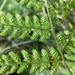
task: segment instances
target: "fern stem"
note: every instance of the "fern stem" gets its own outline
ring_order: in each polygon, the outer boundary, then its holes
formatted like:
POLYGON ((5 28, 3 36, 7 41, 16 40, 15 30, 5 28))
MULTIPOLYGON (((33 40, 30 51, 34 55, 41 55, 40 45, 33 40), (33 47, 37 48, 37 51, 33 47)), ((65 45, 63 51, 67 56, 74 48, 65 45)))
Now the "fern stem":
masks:
POLYGON ((52 33, 56 43, 58 52, 60 53, 62 59, 65 66, 71 75, 73 75, 66 63, 64 57, 64 56, 61 49, 56 37, 55 33, 52 22, 50 13, 49 12, 48 7, 47 0, 45 0, 46 8, 48 16, 49 21, 51 28, 52 33))
POLYGON ((20 42, 20 43, 13 45, 12 45, 9 47, 7 47, 0 51, 0 55, 4 53, 6 51, 17 46, 19 46, 24 44, 33 43, 31 42, 36 42, 38 40, 31 40, 33 41, 30 40, 28 41, 20 42))
POLYGON ((4 7, 7 1, 8 0, 4 0, 0 8, 0 11, 3 10, 4 7))
POLYGON ((40 28, 32 27, 34 28, 25 26, 20 26, 14 25, 16 26, 11 26, 10 24, 5 24, 5 26, 9 26, 10 25, 10 27, 14 28, 15 27, 24 29, 22 28, 26 29, 24 28, 30 29, 34 29, 43 30, 50 31, 50 28, 46 29, 42 28, 40 28))

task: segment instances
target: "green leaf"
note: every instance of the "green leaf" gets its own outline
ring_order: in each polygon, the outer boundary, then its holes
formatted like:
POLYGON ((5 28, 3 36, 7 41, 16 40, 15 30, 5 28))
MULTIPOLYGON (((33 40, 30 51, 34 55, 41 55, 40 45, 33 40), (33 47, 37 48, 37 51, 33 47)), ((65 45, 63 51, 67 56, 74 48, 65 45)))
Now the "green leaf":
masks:
POLYGON ((48 53, 46 50, 42 49, 41 51, 42 57, 42 61, 41 66, 39 70, 39 72, 41 72, 48 68, 50 68, 50 65, 48 53))
POLYGON ((9 72, 11 74, 15 72, 18 68, 19 66, 16 64, 12 64, 9 72))
POLYGON ((0 36, 5 36, 11 31, 11 27, 9 26, 4 26, 4 30, 3 28, 2 32, 0 32, 0 36))
POLYGON ((23 59, 23 61, 28 62, 32 61, 31 60, 29 55, 27 51, 23 50, 21 52, 23 56, 24 61, 23 59))
POLYGON ((40 11, 42 8, 44 3, 42 1, 38 1, 40 2, 37 2, 34 8, 35 11, 40 11))
POLYGON ((9 56, 16 62, 21 62, 21 60, 19 56, 13 52, 11 52, 13 51, 9 52, 9 56))
POLYGON ((24 70, 25 72, 25 69, 29 67, 27 63, 23 62, 25 63, 21 63, 20 66, 17 71, 17 74, 23 73, 24 70))

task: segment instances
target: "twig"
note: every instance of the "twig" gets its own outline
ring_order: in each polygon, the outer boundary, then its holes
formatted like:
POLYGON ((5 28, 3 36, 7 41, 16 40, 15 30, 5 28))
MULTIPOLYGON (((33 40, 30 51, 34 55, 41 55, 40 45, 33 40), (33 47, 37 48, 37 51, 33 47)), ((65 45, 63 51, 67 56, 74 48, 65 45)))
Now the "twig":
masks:
POLYGON ((9 47, 7 47, 0 51, 0 55, 4 53, 6 51, 14 47, 21 45, 30 43, 38 41, 36 40, 32 40, 34 41, 30 40, 28 41, 20 42, 20 43, 13 45, 9 47))

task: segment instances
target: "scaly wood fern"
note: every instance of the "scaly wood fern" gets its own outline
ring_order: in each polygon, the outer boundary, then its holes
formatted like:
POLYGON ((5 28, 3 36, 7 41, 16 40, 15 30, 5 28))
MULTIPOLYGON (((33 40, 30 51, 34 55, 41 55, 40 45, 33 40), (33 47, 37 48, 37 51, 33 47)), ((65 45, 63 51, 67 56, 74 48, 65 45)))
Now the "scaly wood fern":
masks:
MULTIPOLYGON (((32 40, 37 40, 37 38, 40 42, 47 43, 50 38, 53 38, 55 46, 53 45, 51 45, 49 49, 43 49, 42 47, 41 52, 40 52, 34 49, 34 46, 31 54, 25 50, 26 49, 21 50, 21 57, 16 53, 10 50, 7 54, 3 54, 3 52, 0 56, 0 74, 4 74, 7 70, 9 74, 11 74, 15 72, 18 74, 23 73, 27 68, 31 66, 30 70, 30 74, 35 73, 37 70, 40 73, 47 69, 48 70, 50 70, 50 75, 55 75, 56 72, 60 70, 60 68, 61 66, 63 70, 65 75, 75 75, 75 59, 72 57, 75 57, 75 31, 74 27, 70 22, 68 25, 69 29, 65 28, 65 30, 63 27, 62 31, 55 32, 55 29, 58 27, 62 28, 61 27, 61 23, 60 19, 65 20, 66 20, 66 16, 68 16, 70 11, 74 9, 75 7, 75 1, 73 0, 58 0, 54 1, 50 0, 14 0, 8 1, 10 0, 4 0, 0 8, 0 36, 9 36, 11 38, 15 38, 17 37, 21 39, 26 39, 24 38, 28 37, 32 40), (6 11, 8 12, 3 11, 4 7, 7 2, 10 3, 16 3, 23 8, 29 9, 31 13, 29 14, 25 14, 17 13, 13 14, 9 11, 10 12, 6 11), (65 67, 69 73, 67 74, 65 70, 65 67)), ((10 9, 12 9, 14 8, 12 5, 10 9)), ((74 20, 75 22, 75 18, 74 16, 74 20)), ((14 11, 13 9, 12 11, 14 11)))

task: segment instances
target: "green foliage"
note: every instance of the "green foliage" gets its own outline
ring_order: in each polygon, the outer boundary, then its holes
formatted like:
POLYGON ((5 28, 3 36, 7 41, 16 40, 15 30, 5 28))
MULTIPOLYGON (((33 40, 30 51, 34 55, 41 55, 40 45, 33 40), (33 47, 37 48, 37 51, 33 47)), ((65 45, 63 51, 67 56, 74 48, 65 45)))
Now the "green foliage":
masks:
MULTIPOLYGON (((18 74, 22 73, 27 69, 29 68, 30 69, 29 73, 32 74, 38 71, 38 73, 42 72, 47 69, 48 70, 50 71, 49 75, 58 75, 60 74, 55 72, 60 71, 60 67, 62 67, 63 70, 65 75, 75 75, 75 58, 74 60, 75 54, 75 30, 73 25, 70 21, 67 26, 61 24, 62 21, 67 21, 67 16, 69 15, 70 11, 74 10, 75 6, 75 1, 73 0, 37 0, 4 0, 3 3, 1 3, 0 4, 2 4, 0 9, 0 36, 7 36, 10 38, 15 38, 24 39, 29 38, 34 41, 34 40, 38 40, 43 43, 47 45, 47 49, 43 49, 42 47, 41 51, 37 51, 38 49, 37 50, 33 47, 32 51, 29 51, 32 53, 30 53, 26 50, 25 49, 21 50, 21 56, 16 53, 12 51, 9 51, 8 54, 4 54, 0 55, 0 74, 3 74, 8 71, 10 75, 11 74, 16 72, 18 74), (66 68, 68 71, 68 72, 64 69, 66 68), (5 4, 7 6, 4 8, 5 4), (51 43, 50 44, 50 45, 47 44, 51 43), (6 3, 7 1, 7 5, 6 3), (50 50, 49 48, 50 46, 50 50), (51 41, 53 42, 50 42, 51 41)), ((75 21, 75 17, 73 17, 74 19, 74 23, 75 21)), ((36 45, 35 42, 34 44, 36 45)))
MULTIPOLYGON (((36 11, 40 11, 44 5, 44 2, 41 0, 36 1, 38 0, 18 0, 20 1, 17 0, 21 5, 24 5, 24 3, 27 8, 32 8, 36 11)), ((11 2, 16 2, 16 0, 11 0, 13 1, 11 2)))
POLYGON ((0 16, 0 20, 1 18, 0 23, 1 24, 3 25, 3 29, 0 34, 1 36, 5 36, 5 35, 9 34, 11 38, 15 38, 15 37, 19 36, 19 38, 23 38, 22 39, 28 36, 29 36, 29 34, 32 30, 33 28, 33 34, 29 37, 33 40, 34 39, 37 39, 40 35, 40 41, 42 41, 42 42, 49 38, 50 34, 49 27, 50 27, 46 18, 43 14, 40 16, 40 19, 38 16, 34 15, 33 14, 32 19, 27 15, 24 16, 24 20, 21 16, 22 15, 16 14, 14 18, 10 13, 5 14, 4 12, 0 12, 1 13, 0 16), (10 33, 12 29, 13 32, 10 34, 10 33), (30 20, 34 19, 33 20, 33 21, 30 20))
MULTIPOLYGON (((25 72, 25 68, 26 70, 29 66, 30 67, 29 65, 31 65, 31 69, 30 70, 30 74, 34 73, 37 69, 39 73, 40 72, 41 72, 45 70, 46 69, 50 68, 51 66, 50 67, 50 62, 51 62, 49 58, 50 58, 50 54, 46 51, 48 50, 42 49, 41 51, 41 55, 37 50, 33 49, 32 52, 32 56, 30 56, 30 54, 25 50, 21 50, 21 53, 23 57, 23 59, 22 59, 15 53, 11 51, 9 52, 8 56, 3 54, 0 56, 0 64, 1 68, 0 66, 1 71, 0 69, 0 74, 4 74, 6 71, 6 70, 10 69, 9 72, 9 74, 14 73, 17 69, 17 73, 19 74, 23 72, 24 70, 25 72)), ((54 60, 56 61, 55 58, 54 60)), ((56 54, 56 51, 55 52, 56 54)), ((55 66, 54 67, 55 69, 55 66)))

